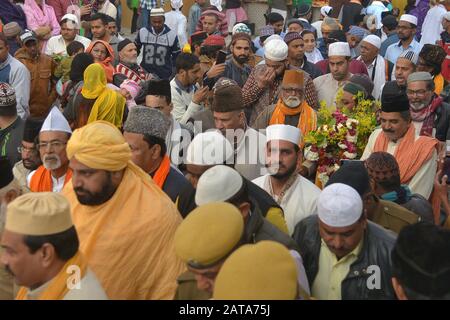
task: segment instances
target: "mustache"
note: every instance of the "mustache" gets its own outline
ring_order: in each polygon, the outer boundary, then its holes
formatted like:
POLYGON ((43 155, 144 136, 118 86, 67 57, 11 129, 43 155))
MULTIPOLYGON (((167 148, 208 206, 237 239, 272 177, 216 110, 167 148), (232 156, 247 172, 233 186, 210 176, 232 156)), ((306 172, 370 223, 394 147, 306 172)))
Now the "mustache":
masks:
POLYGON ((80 192, 91 195, 93 194, 89 191, 81 187, 75 187, 74 190, 76 192, 80 192))
POLYGON ((393 133, 396 131, 389 129, 383 129, 382 128, 383 132, 388 133, 393 133))

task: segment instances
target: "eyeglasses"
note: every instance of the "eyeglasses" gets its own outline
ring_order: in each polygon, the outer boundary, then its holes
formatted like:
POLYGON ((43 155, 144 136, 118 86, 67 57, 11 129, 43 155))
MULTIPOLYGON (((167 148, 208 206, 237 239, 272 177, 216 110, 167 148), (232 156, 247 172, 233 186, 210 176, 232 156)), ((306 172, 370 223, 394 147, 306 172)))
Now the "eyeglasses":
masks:
POLYGON ((407 91, 407 95, 414 96, 414 95, 421 96, 425 95, 427 92, 428 91, 424 89, 413 91, 415 90, 409 90, 409 88, 407 91))
POLYGON ((60 150, 58 149, 60 149, 68 143, 64 142, 58 141, 53 141, 51 142, 46 142, 40 143, 39 142, 38 147, 40 150, 47 149, 50 145, 50 149, 60 150))
POLYGON ((33 147, 34 148, 29 148, 21 146, 20 145, 17 149, 18 152, 21 153, 26 151, 27 152, 32 153, 36 153, 37 151, 37 149, 33 147))

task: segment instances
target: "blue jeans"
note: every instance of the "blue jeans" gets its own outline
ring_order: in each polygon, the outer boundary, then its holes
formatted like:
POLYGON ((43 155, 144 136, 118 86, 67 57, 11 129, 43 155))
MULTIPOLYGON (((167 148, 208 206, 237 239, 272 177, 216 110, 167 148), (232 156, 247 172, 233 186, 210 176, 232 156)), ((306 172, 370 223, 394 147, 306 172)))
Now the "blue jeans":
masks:
POLYGON ((142 18, 142 26, 140 27, 147 27, 149 26, 149 22, 150 10, 146 8, 142 8, 141 12, 142 18))

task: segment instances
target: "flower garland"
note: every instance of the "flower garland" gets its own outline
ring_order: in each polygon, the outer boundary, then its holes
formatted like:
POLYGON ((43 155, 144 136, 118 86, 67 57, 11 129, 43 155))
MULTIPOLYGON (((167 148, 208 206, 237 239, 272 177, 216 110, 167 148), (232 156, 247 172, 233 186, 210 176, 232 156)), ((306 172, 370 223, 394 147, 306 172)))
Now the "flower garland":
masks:
POLYGON ((361 157, 367 143, 369 137, 377 125, 376 116, 376 109, 379 108, 379 104, 369 100, 362 99, 362 96, 356 95, 357 105, 351 110, 344 108, 332 111, 323 102, 317 114, 318 122, 318 129, 310 132, 304 137, 305 146, 304 155, 307 160, 318 162, 317 178, 324 187, 332 173, 339 169, 342 160, 348 159, 353 160, 361 157))

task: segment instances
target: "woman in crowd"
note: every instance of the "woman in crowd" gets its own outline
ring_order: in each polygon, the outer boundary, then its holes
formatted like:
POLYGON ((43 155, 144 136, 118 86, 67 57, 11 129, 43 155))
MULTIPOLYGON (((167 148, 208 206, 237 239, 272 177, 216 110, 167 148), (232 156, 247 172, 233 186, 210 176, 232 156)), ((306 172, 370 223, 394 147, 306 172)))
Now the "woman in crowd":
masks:
POLYGON ((104 69, 106 74, 106 78, 108 83, 112 83, 113 80, 114 68, 111 61, 114 61, 114 52, 112 47, 107 42, 100 40, 96 40, 92 41, 88 48, 87 47, 86 52, 91 54, 94 58, 94 62, 100 64, 104 69))

